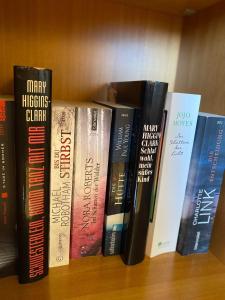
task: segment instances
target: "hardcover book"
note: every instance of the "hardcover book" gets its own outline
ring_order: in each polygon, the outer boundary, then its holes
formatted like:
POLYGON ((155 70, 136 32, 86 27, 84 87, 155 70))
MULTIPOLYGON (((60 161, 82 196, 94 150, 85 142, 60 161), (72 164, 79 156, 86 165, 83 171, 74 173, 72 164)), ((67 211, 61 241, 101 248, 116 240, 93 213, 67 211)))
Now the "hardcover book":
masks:
POLYGON ((156 160, 161 133, 161 126, 168 84, 161 82, 138 81, 134 82, 126 82, 112 83, 109 92, 109 99, 113 99, 118 103, 131 105, 135 107, 133 131, 132 135, 129 171, 124 223, 122 241, 122 257, 126 265, 132 265, 140 262, 144 259, 150 210, 150 201, 153 190, 156 160))
POLYGON ((163 253, 176 251, 176 247, 181 216, 189 168, 195 132, 199 108, 200 102, 200 96, 192 94, 172 93, 167 94, 165 109, 166 117, 165 129, 161 157, 159 174, 153 210, 150 214, 150 218, 146 250, 146 255, 153 257, 163 253))
POLYGON ((111 119, 111 109, 95 104, 87 104, 76 108, 75 144, 74 161, 74 178, 72 210, 71 244, 70 249, 70 257, 73 258, 100 254, 102 250, 102 242, 106 187, 110 135, 111 119))
MULTIPOLYGON (((129 158, 133 119, 133 109, 130 107, 107 102, 103 104, 112 109, 112 117, 111 132, 110 145, 108 169, 106 196, 106 198, 104 232, 103 243, 103 255, 107 256, 110 255, 120 255, 122 230, 123 226, 124 212, 125 200, 127 184, 129 158)), ((98 102, 102 104, 104 102, 98 102)))
POLYGON ((186 189, 178 242, 177 247, 177 251, 183 255, 186 255, 194 253, 204 253, 208 251, 211 235, 213 225, 219 197, 225 166, 225 117, 209 114, 199 114, 197 127, 191 161, 186 189))
POLYGON ((19 283, 25 283, 35 281, 47 275, 48 271, 48 240, 49 218, 49 195, 50 151, 51 113, 51 70, 31 67, 14 66, 14 90, 16 105, 16 152, 17 180, 18 214, 19 261, 19 283))
POLYGON ((16 273, 17 246, 16 239, 16 196, 15 173, 15 141, 14 137, 15 123, 14 125, 15 119, 14 115, 15 113, 14 101, 5 97, 0 97, 0 277, 2 277, 16 273))
POLYGON ((69 264, 70 235, 71 213, 73 166, 74 141, 75 115, 75 107, 62 102, 53 102, 52 109, 51 149, 51 171, 50 194, 50 217, 49 240, 49 267, 59 266, 69 264))

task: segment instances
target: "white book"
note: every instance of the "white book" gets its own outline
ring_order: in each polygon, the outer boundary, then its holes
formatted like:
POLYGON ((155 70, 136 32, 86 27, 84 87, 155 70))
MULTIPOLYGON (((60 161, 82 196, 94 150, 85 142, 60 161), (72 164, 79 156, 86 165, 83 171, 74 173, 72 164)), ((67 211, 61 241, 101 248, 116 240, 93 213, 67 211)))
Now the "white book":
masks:
POLYGON ((151 257, 164 253, 176 251, 176 247, 184 198, 192 150, 201 96, 200 95, 176 93, 168 93, 165 106, 166 116, 166 123, 163 142, 159 174, 155 200, 154 211, 150 220, 147 239, 146 254, 151 257))
POLYGON ((65 103, 56 102, 52 107, 52 118, 51 141, 51 169, 50 192, 50 217, 49 240, 49 267, 61 266, 69 263, 70 237, 71 213, 72 190, 73 176, 74 135, 75 125, 75 107, 65 103))

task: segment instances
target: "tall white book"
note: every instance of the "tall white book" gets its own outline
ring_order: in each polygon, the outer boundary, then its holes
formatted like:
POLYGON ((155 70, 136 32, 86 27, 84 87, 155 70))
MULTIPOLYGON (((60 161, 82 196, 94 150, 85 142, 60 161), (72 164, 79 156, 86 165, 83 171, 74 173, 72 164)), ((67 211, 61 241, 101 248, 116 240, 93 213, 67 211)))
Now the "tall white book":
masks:
POLYGON ((176 93, 168 93, 165 108, 166 120, 160 164, 157 188, 155 188, 155 193, 153 209, 150 215, 150 220, 147 239, 146 254, 151 257, 164 253, 176 251, 176 247, 180 223, 189 167, 198 115, 201 96, 200 95, 176 93))
POLYGON ((51 169, 50 192, 50 217, 49 240, 49 267, 61 266, 69 263, 70 237, 71 213, 73 166, 75 118, 75 107, 65 103, 55 102, 52 106, 52 120, 51 143, 51 169))

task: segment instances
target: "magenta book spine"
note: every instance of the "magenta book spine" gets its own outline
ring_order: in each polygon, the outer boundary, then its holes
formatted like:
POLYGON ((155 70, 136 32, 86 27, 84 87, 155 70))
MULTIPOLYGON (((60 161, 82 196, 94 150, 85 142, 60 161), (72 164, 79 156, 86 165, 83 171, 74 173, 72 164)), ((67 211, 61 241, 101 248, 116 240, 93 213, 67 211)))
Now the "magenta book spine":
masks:
POLYGON ((110 135, 111 119, 111 110, 107 108, 81 107, 77 107, 76 112, 75 151, 74 154, 74 178, 73 193, 72 216, 71 236, 70 257, 75 258, 101 254, 102 248, 102 241, 105 201, 107 174, 110 135))

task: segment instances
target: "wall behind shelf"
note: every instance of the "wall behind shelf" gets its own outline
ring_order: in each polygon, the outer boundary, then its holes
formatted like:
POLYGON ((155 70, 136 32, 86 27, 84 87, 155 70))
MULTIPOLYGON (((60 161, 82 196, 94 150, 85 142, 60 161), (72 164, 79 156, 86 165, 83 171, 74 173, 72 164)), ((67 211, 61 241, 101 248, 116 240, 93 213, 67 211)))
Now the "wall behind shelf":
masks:
POLYGON ((10 1, 1 1, 0 20, 0 68, 1 72, 0 83, 0 93, 4 94, 12 92, 12 68, 13 64, 22 65, 29 65, 49 67, 53 69, 53 94, 55 98, 78 100, 86 100, 93 96, 106 82, 118 80, 150 79, 168 81, 172 90, 174 86, 180 43, 182 21, 181 17, 163 14, 144 9, 103 0, 66 0, 62 2, 53 0, 30 0, 10 1))
POLYGON ((179 60, 175 87, 177 91, 186 92, 193 92, 202 94, 202 99, 201 110, 203 111, 225 115, 225 31, 225 1, 224 1, 216 5, 200 12, 194 16, 185 18, 184 23, 179 60))

